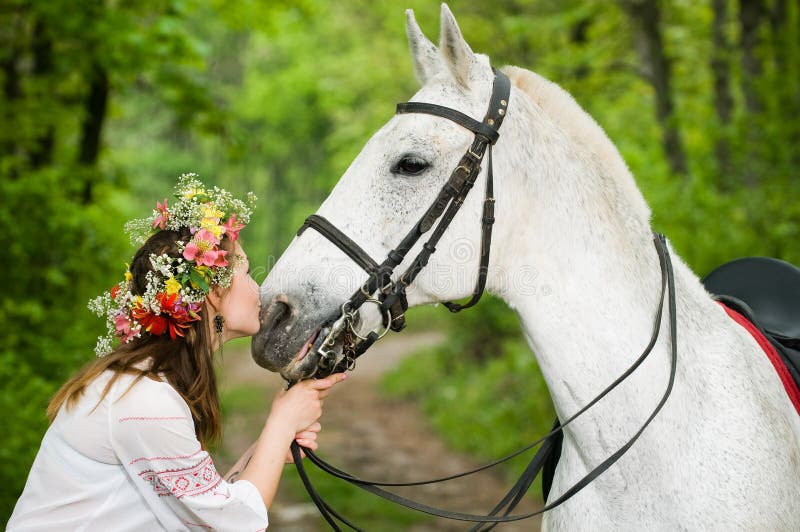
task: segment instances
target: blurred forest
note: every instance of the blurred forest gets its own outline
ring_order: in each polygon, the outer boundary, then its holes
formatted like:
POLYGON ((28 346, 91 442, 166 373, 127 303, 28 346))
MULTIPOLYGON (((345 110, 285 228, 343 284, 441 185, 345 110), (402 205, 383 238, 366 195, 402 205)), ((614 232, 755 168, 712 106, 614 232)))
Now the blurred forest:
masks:
MULTIPOLYGON (((0 518, 5 522, 19 494, 47 423, 43 412, 50 396, 69 374, 92 357, 95 336, 103 332, 102 322, 85 309, 85 301, 115 283, 132 251, 122 229, 125 220, 144 214, 170 191, 179 173, 191 171, 238 194, 253 190, 261 200, 244 238, 259 283, 307 214, 313 212, 374 130, 393 115, 395 102, 405 101, 417 90, 404 34, 404 8, 413 7, 423 29, 434 42, 438 39, 438 1, 212 0, 0 0, 0 232, 6 235, 6 286, 0 298, 0 404, 5 430, 0 452, 0 518)), ((473 50, 489 54, 495 65, 514 64, 534 70, 565 87, 604 128, 621 151, 653 209, 655 224, 700 276, 726 260, 745 255, 771 255, 800 264, 800 181, 794 175, 800 158, 800 0, 497 0, 449 1, 473 50)), ((547 390, 536 376, 534 359, 520 339, 515 316, 495 300, 447 321, 453 341, 420 376, 409 370, 387 386, 429 404, 462 396, 464 406, 435 421, 459 447, 487 455, 512 447, 550 423, 547 390), (537 429, 510 407, 522 397, 541 422, 537 429), (479 429, 496 426, 500 420, 509 433, 479 429), (477 409, 494 398, 493 410, 477 409)))

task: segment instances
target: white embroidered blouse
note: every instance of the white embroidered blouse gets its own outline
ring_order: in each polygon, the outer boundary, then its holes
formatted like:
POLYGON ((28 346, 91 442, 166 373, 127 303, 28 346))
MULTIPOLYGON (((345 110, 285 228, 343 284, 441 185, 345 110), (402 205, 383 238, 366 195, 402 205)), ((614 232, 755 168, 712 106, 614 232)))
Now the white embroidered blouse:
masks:
POLYGON ((74 531, 131 531, 172 530, 264 531, 268 524, 267 510, 260 494, 253 484, 245 480, 229 483, 221 479, 208 453, 202 449, 197 437, 188 405, 168 383, 143 378, 124 394, 135 378, 125 375, 120 377, 104 399, 97 405, 111 374, 107 372, 90 384, 77 405, 67 412, 63 407, 44 437, 21 496, 7 525, 7 531, 69 530, 74 531))

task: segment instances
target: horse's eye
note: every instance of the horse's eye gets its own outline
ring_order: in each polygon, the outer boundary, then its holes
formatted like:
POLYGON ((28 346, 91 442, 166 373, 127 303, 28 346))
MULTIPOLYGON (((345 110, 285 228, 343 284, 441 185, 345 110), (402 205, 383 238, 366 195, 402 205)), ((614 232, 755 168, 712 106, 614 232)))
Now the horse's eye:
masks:
POLYGON ((408 155, 401 158, 394 166, 391 170, 392 173, 412 176, 419 175, 428 168, 429 164, 424 160, 418 157, 408 155))

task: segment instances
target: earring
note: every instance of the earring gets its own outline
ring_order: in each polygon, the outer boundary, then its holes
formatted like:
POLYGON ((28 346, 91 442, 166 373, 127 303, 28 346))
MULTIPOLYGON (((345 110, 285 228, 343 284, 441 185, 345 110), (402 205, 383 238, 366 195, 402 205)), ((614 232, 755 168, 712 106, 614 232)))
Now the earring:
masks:
POLYGON ((221 337, 223 332, 224 324, 224 318, 220 315, 216 315, 213 320, 215 330, 219 338, 219 353, 221 357, 223 353, 223 341, 221 337))

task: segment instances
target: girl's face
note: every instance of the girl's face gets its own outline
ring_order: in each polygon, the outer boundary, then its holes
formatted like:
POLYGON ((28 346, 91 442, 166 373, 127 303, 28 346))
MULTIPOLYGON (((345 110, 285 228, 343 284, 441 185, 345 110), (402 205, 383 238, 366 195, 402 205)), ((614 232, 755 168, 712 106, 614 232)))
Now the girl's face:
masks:
POLYGON ((232 251, 234 271, 230 286, 225 292, 220 303, 219 313, 224 317, 223 342, 235 338, 254 335, 260 329, 259 313, 260 309, 259 286, 250 275, 248 258, 237 241, 232 251))

